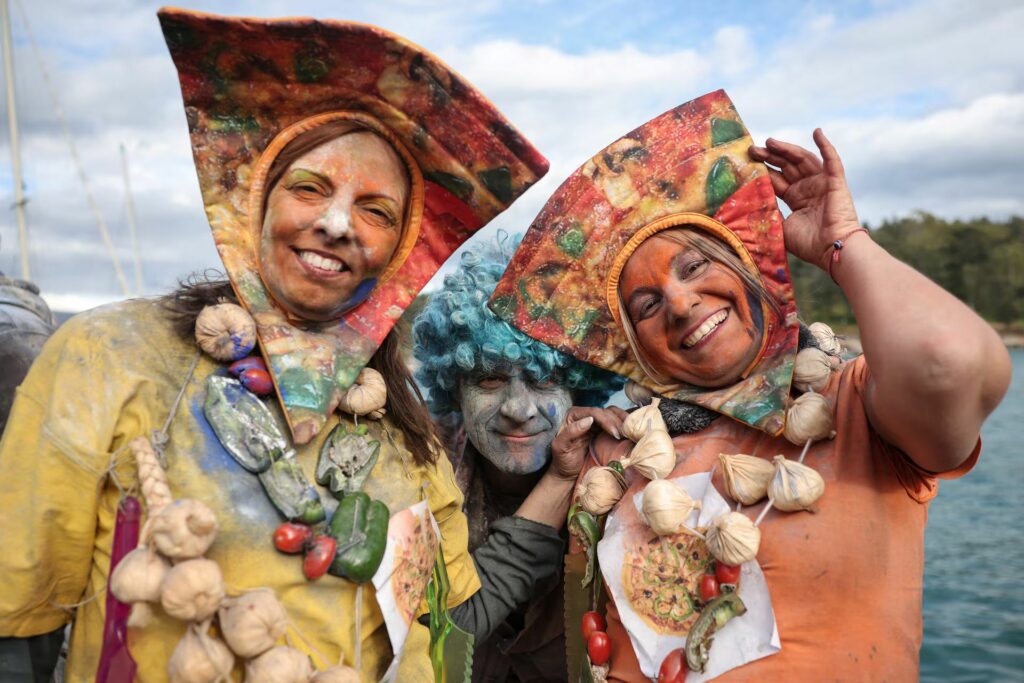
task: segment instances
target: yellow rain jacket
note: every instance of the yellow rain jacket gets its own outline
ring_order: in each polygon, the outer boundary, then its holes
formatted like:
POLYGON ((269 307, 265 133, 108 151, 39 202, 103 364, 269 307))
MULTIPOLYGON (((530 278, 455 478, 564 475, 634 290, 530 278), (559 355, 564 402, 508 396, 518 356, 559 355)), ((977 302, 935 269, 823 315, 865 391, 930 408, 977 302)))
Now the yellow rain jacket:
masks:
MULTIPOLYGON (((54 631, 75 617, 65 681, 93 681, 98 664, 104 620, 104 599, 119 489, 136 486, 136 468, 127 445, 132 438, 161 429, 197 351, 195 344, 178 338, 158 301, 134 300, 90 311, 70 320, 53 335, 19 390, 0 448, 0 636, 26 637, 54 631)), ((225 368, 203 355, 168 431, 170 442, 165 451, 172 495, 199 499, 215 511, 222 530, 206 556, 220 564, 229 592, 270 586, 288 611, 292 644, 311 655, 319 670, 340 660, 353 664, 356 644, 361 644, 363 680, 378 680, 392 660, 392 651, 371 583, 363 586, 362 631, 356 639, 354 619, 355 584, 329 575, 310 583, 302 574, 302 557, 279 554, 272 546, 273 531, 283 520, 266 496, 257 477, 241 469, 221 445, 202 414, 207 377, 225 368)), ((381 441, 380 457, 362 490, 387 504, 392 514, 426 497, 439 525, 451 584, 450 607, 465 601, 481 586, 467 547, 467 523, 461 511, 463 501, 447 459, 442 455, 433 466, 417 466, 403 444, 403 435, 386 419, 368 423, 372 437, 381 441)), ((144 629, 129 630, 130 650, 139 666, 136 680, 145 683, 167 681, 166 663, 187 625, 168 617, 157 605, 153 622, 144 629)), ((427 629, 414 622, 406 644, 399 674, 400 681, 431 681, 427 629)), ((339 419, 335 413, 316 440, 296 449, 310 482, 321 444, 339 419)), ((241 664, 236 663, 234 680, 241 680, 241 664)))

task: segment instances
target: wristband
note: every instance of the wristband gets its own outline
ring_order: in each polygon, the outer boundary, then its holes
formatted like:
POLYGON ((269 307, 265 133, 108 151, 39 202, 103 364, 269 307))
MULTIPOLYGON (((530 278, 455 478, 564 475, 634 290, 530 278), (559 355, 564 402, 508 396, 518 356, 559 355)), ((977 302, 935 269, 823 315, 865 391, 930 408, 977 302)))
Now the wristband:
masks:
POLYGON ((826 251, 828 254, 828 249, 832 249, 831 257, 828 258, 828 264, 827 271, 831 279, 835 282, 835 278, 832 273, 833 265, 840 260, 842 250, 845 246, 845 241, 858 232, 863 232, 867 234, 868 230, 862 227, 859 227, 846 233, 835 240, 826 251))

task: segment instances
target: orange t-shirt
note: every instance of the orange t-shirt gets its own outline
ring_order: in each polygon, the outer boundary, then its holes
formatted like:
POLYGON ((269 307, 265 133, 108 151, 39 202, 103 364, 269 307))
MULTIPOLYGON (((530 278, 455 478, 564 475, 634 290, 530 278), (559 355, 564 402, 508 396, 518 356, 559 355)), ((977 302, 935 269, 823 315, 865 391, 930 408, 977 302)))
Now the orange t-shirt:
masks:
MULTIPOLYGON (((864 408, 864 394, 870 373, 862 356, 841 366, 823 393, 834 405, 836 438, 813 444, 804 462, 818 471, 827 485, 815 513, 770 511, 761 524, 762 538, 757 559, 766 578, 782 644, 782 651, 732 670, 715 680, 725 681, 786 681, 790 683, 830 681, 910 681, 919 679, 919 652, 922 635, 921 602, 927 503, 937 494, 937 476, 921 469, 871 430, 864 408)), ((752 453, 767 460, 780 453, 795 460, 802 449, 780 438, 772 438, 724 416, 703 431, 673 439, 679 460, 670 477, 706 472, 716 464, 718 454, 752 453)), ((614 604, 609 602, 607 619, 612 648, 609 681, 649 681, 642 674, 614 604)), ((602 437, 595 446, 604 462, 625 456, 631 444, 602 437)), ((977 461, 981 441, 960 468, 938 476, 953 479, 968 472, 977 461)), ((627 501, 647 483, 642 477, 626 471, 631 485, 622 500, 627 501)), ((752 520, 760 512, 763 502, 743 510, 752 520)), ((728 502, 720 474, 716 471, 713 482, 728 502)))

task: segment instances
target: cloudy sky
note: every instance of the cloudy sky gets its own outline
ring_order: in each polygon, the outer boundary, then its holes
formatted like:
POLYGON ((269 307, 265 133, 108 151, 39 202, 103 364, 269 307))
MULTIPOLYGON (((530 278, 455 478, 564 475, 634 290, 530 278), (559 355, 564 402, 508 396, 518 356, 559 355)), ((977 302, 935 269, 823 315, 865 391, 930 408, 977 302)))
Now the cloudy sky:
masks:
MULTIPOLYGON (((427 47, 480 88, 551 159, 551 173, 481 235, 487 239, 498 229, 523 231, 558 183, 585 159, 618 136, 675 105, 717 88, 725 87, 757 140, 771 135, 810 145, 810 130, 821 125, 843 154, 862 219, 872 223, 922 209, 947 218, 1024 215, 1024 4, 1016 0, 812 1, 518 0, 429 1, 414 0, 223 2, 196 0, 189 7, 217 13, 350 19, 381 25, 427 47)), ((62 109, 101 215, 110 232, 130 293, 136 292, 120 146, 126 149, 139 229, 143 294, 169 290, 178 276, 219 265, 201 206, 176 76, 154 16, 159 3, 136 0, 11 0, 19 115, 27 192, 31 272, 54 309, 77 310, 124 296, 75 165, 57 112, 62 109), (44 84, 47 72, 58 102, 44 84), (39 52, 34 51, 27 27, 31 27, 39 52)), ((20 274, 7 136, 2 134, 0 156, 0 272, 20 274)))

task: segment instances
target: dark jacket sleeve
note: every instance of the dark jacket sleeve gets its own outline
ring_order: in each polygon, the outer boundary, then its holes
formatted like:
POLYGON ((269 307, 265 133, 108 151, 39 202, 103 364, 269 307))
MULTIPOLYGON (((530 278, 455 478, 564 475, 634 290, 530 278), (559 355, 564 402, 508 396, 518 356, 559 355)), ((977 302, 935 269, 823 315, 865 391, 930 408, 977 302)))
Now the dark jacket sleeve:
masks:
POLYGON ((519 517, 512 516, 499 519, 491 527, 486 541, 472 554, 481 583, 481 589, 468 600, 452 609, 450 613, 455 624, 464 630, 474 634, 478 642, 487 638, 508 616, 517 606, 529 600, 543 581, 549 577, 560 572, 564 549, 563 541, 558 532, 552 527, 519 517))

